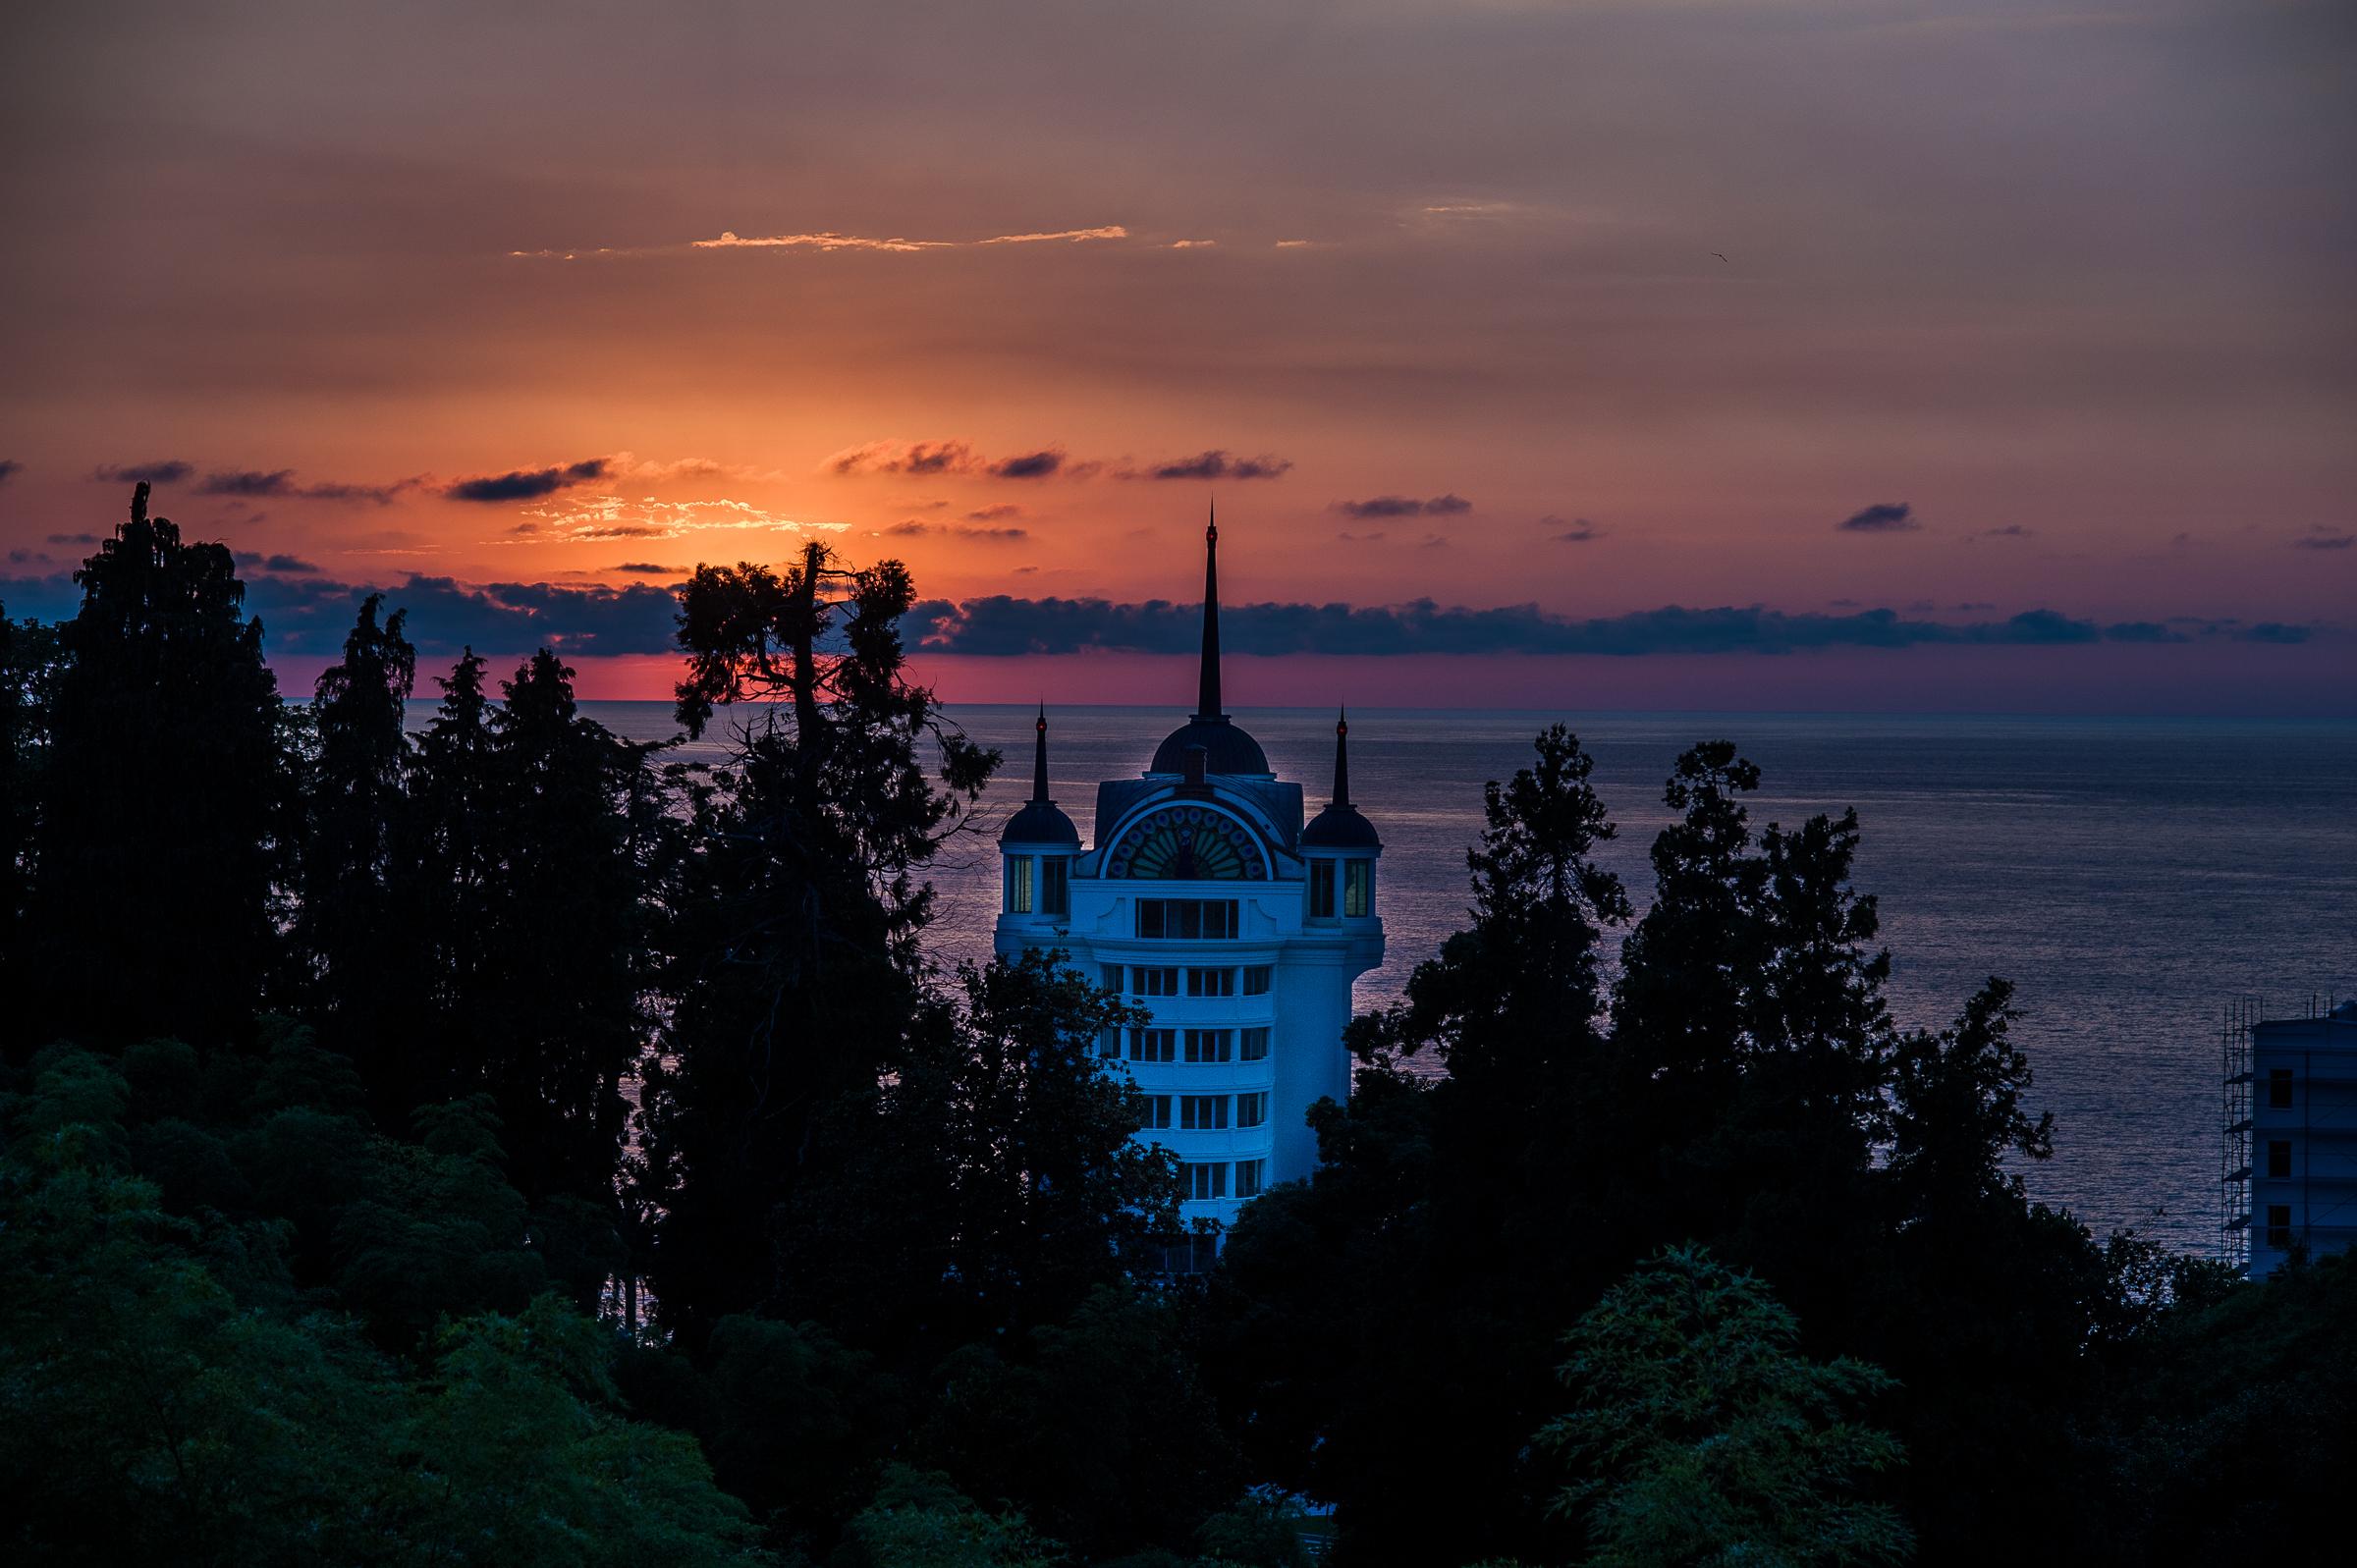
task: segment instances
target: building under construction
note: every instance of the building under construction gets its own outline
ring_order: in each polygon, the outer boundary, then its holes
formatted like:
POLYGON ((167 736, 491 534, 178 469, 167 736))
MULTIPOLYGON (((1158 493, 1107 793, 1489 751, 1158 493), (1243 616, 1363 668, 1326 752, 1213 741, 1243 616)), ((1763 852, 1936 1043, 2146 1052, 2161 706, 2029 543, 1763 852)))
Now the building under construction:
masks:
POLYGON ((2253 1277, 2265 1277, 2293 1256, 2339 1251, 2357 1240, 2357 1001, 2311 1003, 2302 1016, 2266 1018, 2257 1002, 2245 1000, 2227 1007, 2221 1029, 2225 1135, 2221 1176, 2225 1256, 2253 1277))

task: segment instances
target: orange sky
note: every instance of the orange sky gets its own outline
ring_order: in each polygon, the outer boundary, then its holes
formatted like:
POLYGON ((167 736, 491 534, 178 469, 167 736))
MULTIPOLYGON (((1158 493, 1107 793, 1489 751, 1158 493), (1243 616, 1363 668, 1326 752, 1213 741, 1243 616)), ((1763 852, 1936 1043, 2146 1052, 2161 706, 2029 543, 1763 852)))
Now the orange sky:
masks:
MULTIPOLYGON (((2345 7, 2165 0, 2115 14, 2006 4, 1399 4, 659 7, 288 6, 15 7, 0 25, 1 207, 0 534, 9 613, 59 613, 59 576, 121 513, 129 468, 159 473, 158 509, 247 553, 281 653, 313 652, 347 590, 449 577, 451 638, 526 622, 466 610, 490 586, 662 583, 700 560, 782 559, 812 529, 856 559, 903 557, 928 596, 1193 601, 1202 509, 1217 488, 1233 602, 1537 609, 1565 622, 1703 606, 1986 627, 2037 610, 2110 632, 2046 648, 1887 648, 1837 625, 1818 677, 1760 655, 1636 643, 1610 660, 1501 647, 1496 681, 1531 698, 1613 683, 1656 706, 1920 688, 1933 703, 2311 708, 2351 686, 2357 474, 2349 72, 2357 47, 2345 7)), ((1123 658, 942 662, 952 695, 1138 696, 1158 665, 1123 658)), ((553 591, 517 640, 574 638, 588 688, 650 695, 668 679, 616 619, 588 637, 553 591)), ((1349 660, 1333 680, 1406 695, 1461 690, 1465 658, 1415 652, 1349 660)), ((1328 679, 1272 658, 1272 701, 1328 679)))

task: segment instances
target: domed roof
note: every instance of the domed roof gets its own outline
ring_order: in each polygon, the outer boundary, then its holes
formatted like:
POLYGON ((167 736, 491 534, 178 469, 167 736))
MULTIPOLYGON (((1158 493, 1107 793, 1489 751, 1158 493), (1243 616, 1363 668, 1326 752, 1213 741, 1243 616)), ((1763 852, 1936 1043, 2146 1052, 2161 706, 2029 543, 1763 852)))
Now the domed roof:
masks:
POLYGON ((1247 775, 1270 775, 1272 771, 1258 741, 1225 716, 1207 717, 1197 714, 1162 741, 1151 760, 1150 773, 1184 774, 1188 749, 1200 745, 1205 751, 1204 767, 1207 774, 1247 775))
POLYGON ((1347 731, 1346 714, 1338 714, 1334 798, 1305 829, 1299 841, 1304 848, 1381 848, 1381 841, 1373 826, 1350 801, 1346 743, 1347 731))
POLYGON ((1036 722, 1033 795, 1009 821, 998 838, 1001 844, 1031 844, 1078 847, 1080 838, 1072 820, 1056 806, 1048 794, 1047 744, 1048 723, 1043 704, 1036 722))
POLYGON ((1372 824, 1353 805, 1329 803, 1305 828, 1299 842, 1306 847, 1329 848, 1381 848, 1381 840, 1372 824))
POLYGON ((1014 843, 1079 846, 1080 838, 1073 821, 1051 801, 1033 800, 1023 805, 1007 824, 998 838, 1001 845, 1014 843))

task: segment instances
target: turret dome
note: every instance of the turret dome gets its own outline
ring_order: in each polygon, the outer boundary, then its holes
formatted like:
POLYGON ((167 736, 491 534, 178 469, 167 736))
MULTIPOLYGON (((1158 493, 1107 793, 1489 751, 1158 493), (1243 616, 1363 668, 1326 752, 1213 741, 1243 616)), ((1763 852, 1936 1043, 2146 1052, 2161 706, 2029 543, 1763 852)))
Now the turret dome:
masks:
POLYGON ((998 838, 1002 845, 1014 844, 1066 846, 1077 850, 1080 840, 1075 824, 1049 798, 1046 754, 1048 725, 1043 706, 1036 722, 1034 782, 1032 797, 1009 820, 998 838))
POLYGON ((1333 800, 1305 827, 1300 841, 1304 847, 1338 849, 1382 847, 1376 829, 1351 802, 1349 796, 1346 744, 1347 728, 1346 714, 1338 716, 1335 783, 1333 800))

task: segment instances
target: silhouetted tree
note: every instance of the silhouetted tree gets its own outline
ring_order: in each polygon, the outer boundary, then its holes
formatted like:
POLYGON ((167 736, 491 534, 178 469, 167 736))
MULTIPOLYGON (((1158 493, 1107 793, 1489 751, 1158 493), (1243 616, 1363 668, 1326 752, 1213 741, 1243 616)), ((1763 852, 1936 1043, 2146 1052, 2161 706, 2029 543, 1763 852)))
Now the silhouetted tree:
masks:
MULTIPOLYGON (((0 995, 27 997, 35 982, 28 971, 27 914, 39 841, 40 778, 47 752, 49 721, 57 673, 57 640, 53 628, 31 620, 11 622, 0 605, 0 995)), ((0 1052, 15 1044, 17 1031, 27 1020, 0 1026, 0 1052)))
POLYGON ((170 520, 149 517, 145 484, 136 490, 129 518, 75 574, 83 596, 76 617, 59 627, 61 660, 42 782, 42 842, 32 894, 35 954, 27 970, 44 1033, 70 1029, 85 1040, 173 1033, 209 1045, 245 1032, 275 955, 272 893, 287 842, 291 803, 275 681, 261 655, 261 622, 242 614, 243 590, 227 546, 185 542, 170 520))
MULTIPOLYGON (((299 990, 323 1036, 337 1050, 355 1059, 371 1082, 409 1079, 410 1068, 386 1058, 416 1049, 427 1015, 417 1004, 426 956, 415 865, 406 855, 410 831, 407 788, 411 762, 404 708, 413 684, 415 657, 399 611, 379 622, 382 595, 368 595, 337 662, 319 675, 311 707, 312 751, 302 779, 305 830, 301 850, 300 894, 292 945, 301 968, 299 990)), ((404 1096, 378 1102, 397 1118, 409 1108, 404 1096)))
POLYGON ((692 663, 679 700, 681 722, 699 734, 718 702, 775 695, 779 704, 734 730, 728 764, 690 800, 689 842, 672 896, 668 1026, 645 1082, 642 1197, 661 1217, 650 1269, 666 1320, 696 1343, 718 1318, 772 1295, 771 1218, 811 1158, 821 1110, 869 1088, 901 1050, 919 1003, 917 938, 933 902, 921 873, 977 795, 997 760, 942 721, 930 692, 906 680, 897 622, 914 601, 913 585, 898 562, 846 572, 815 543, 782 575, 762 567, 701 568, 684 590, 680 641, 692 663), (918 751, 929 739, 938 759, 938 784, 918 751))

